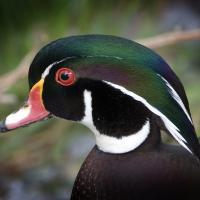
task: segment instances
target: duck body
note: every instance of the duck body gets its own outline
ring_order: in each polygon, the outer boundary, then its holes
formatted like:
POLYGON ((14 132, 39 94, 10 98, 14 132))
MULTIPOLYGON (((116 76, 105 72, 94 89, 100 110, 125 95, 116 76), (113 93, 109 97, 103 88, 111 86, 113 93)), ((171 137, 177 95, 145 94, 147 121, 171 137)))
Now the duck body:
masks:
POLYGON ((76 179, 73 190, 71 200, 131 200, 135 199, 144 200, 148 199, 153 200, 167 199, 174 200, 183 200, 181 199, 191 200, 195 199, 199 196, 200 174, 200 167, 199 163, 195 158, 184 151, 181 147, 161 144, 155 149, 151 151, 143 151, 134 152, 134 151, 121 155, 116 155, 105 153, 99 150, 97 146, 94 147, 88 156, 81 168, 76 179))

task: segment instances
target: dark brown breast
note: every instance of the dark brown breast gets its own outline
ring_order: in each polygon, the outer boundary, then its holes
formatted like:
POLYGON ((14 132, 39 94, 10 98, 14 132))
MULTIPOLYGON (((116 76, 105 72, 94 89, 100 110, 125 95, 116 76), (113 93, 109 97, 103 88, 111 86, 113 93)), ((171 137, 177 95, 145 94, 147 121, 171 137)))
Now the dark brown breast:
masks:
POLYGON ((169 145, 160 144, 157 148, 151 151, 141 151, 140 149, 124 154, 119 154, 117 155, 104 153, 95 146, 88 156, 81 168, 75 182, 72 194, 71 200, 147 200, 161 200, 165 199, 169 200, 188 199, 188 200, 197 199, 199 194, 198 190, 200 186, 200 166, 199 162, 196 158, 181 147, 169 145))

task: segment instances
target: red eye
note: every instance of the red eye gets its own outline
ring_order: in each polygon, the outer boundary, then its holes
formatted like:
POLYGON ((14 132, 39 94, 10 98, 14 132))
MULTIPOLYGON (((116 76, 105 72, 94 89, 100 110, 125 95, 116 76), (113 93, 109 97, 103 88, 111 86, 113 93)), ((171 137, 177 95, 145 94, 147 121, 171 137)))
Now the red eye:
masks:
POLYGON ((73 84, 75 82, 76 78, 75 74, 71 69, 67 68, 60 68, 56 73, 56 82, 57 82, 62 85, 64 86, 68 86, 73 84))

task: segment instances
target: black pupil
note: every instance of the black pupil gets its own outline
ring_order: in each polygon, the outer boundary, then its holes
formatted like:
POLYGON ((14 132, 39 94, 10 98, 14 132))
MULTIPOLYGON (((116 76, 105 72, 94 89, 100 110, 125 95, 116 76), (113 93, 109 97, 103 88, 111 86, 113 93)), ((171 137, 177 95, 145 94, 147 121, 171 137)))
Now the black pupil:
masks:
POLYGON ((60 78, 63 80, 68 80, 69 78, 69 77, 68 73, 64 72, 62 73, 60 78))

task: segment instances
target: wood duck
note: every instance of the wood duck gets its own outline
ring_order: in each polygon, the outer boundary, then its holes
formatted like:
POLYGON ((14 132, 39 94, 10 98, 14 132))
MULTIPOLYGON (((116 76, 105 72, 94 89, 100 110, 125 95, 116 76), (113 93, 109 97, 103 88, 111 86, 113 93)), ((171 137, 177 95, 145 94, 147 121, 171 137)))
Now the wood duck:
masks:
POLYGON ((30 67, 29 76, 30 93, 26 104, 18 111, 6 117, 0 126, 1 132, 6 132, 54 116, 74 121, 80 122, 90 128, 96 137, 96 144, 84 162, 75 181, 72 193, 71 200, 114 200, 151 199, 155 200, 166 199, 194 199, 199 196, 200 178, 200 148, 193 124, 186 95, 183 86, 173 71, 161 57, 151 50, 135 42, 119 37, 103 35, 87 35, 83 36, 75 36, 59 39, 43 47, 35 57, 30 67), (170 134, 181 145, 174 145, 164 144, 161 140, 161 129, 170 134))

